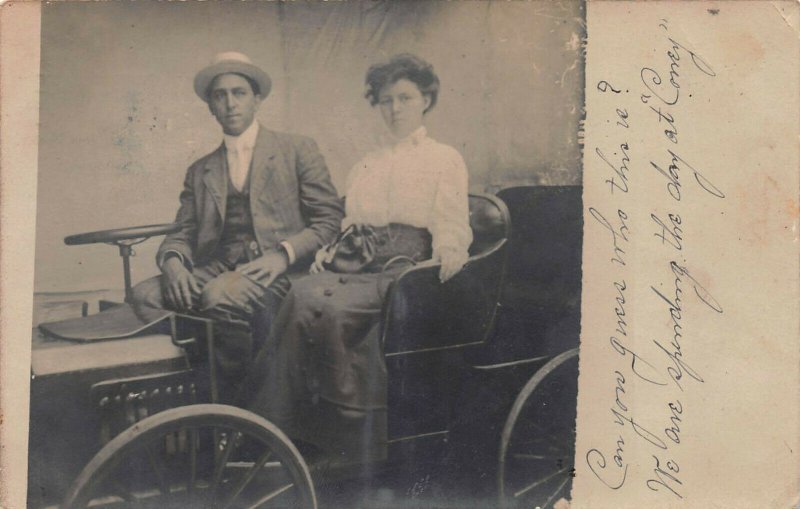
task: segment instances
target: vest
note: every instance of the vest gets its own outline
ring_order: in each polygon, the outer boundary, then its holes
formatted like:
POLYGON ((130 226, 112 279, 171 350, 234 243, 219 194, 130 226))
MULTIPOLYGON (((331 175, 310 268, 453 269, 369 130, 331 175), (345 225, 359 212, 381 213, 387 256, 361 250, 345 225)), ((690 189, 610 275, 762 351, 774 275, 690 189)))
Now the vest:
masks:
POLYGON ((226 206, 224 224, 219 243, 214 256, 232 269, 238 264, 245 263, 254 259, 261 255, 260 249, 255 237, 250 206, 250 180, 249 175, 241 192, 236 189, 228 175, 226 206))

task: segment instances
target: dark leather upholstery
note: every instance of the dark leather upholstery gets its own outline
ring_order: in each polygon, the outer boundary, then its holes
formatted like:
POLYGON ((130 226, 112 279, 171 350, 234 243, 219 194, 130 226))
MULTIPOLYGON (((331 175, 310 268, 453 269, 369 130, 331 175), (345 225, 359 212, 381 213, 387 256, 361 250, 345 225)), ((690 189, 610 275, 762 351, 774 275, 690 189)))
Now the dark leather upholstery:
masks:
POLYGON ((470 221, 474 238, 470 251, 470 259, 462 271, 444 285, 438 281, 439 265, 426 264, 409 269, 394 283, 384 308, 384 345, 387 354, 424 349, 448 347, 485 341, 489 334, 502 288, 506 254, 506 241, 510 231, 510 218, 504 203, 496 197, 488 195, 470 195, 470 221))
POLYGON ((469 250, 471 256, 482 253, 500 240, 508 237, 510 233, 510 223, 508 211, 496 198, 485 195, 469 195, 470 224, 473 234, 473 242, 469 250))
POLYGON ((470 249, 470 259, 461 272, 443 285, 438 280, 440 265, 431 263, 409 269, 394 283, 384 307, 383 336, 389 382, 388 393, 389 438, 405 437, 447 429, 450 418, 450 403, 454 402, 464 363, 458 360, 463 352, 480 347, 490 336, 504 277, 507 238, 510 226, 506 205, 494 196, 470 195, 469 200, 471 225, 474 239, 470 249), (468 348, 458 348, 463 345, 472 345, 468 348))
POLYGON ((581 281, 583 219, 582 200, 582 188, 578 186, 525 186, 501 190, 498 195, 508 206, 514 226, 509 245, 508 283, 504 291, 503 304, 526 309, 533 307, 547 308, 552 312, 575 306, 580 297, 581 281))
POLYGON ((510 239, 506 281, 501 298, 501 310, 498 314, 494 338, 490 343, 491 348, 481 354, 483 364, 497 363, 559 353, 579 345, 583 223, 582 186, 522 186, 500 190, 497 195, 508 205, 514 227, 510 239))

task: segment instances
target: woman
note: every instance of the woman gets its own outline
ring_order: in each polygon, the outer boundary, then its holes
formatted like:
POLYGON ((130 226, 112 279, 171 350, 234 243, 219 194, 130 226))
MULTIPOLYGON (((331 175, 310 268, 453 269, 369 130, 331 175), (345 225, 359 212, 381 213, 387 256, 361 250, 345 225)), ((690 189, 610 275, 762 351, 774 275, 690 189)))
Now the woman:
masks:
POLYGON ((314 274, 295 283, 273 324, 265 351, 255 363, 262 372, 254 374, 254 380, 266 380, 249 404, 251 409, 267 417, 290 435, 353 461, 376 459, 385 456, 386 428, 386 373, 377 325, 388 283, 405 268, 395 260, 421 261, 432 258, 441 263, 439 276, 442 283, 455 275, 464 265, 472 238, 468 216, 467 171, 459 152, 428 137, 423 119, 436 103, 440 83, 430 64, 412 55, 404 54, 368 69, 366 98, 379 109, 393 139, 389 145, 367 155, 355 165, 348 176, 344 230, 353 225, 369 225, 377 240, 374 259, 356 273, 335 273, 325 269, 325 259, 331 259, 331 250, 322 249, 310 271, 314 274))

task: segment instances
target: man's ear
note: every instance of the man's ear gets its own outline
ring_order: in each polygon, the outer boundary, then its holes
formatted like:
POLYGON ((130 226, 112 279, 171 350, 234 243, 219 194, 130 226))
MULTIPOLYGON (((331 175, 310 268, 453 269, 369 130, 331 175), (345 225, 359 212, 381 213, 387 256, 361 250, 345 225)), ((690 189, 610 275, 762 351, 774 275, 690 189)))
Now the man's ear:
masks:
POLYGON ((432 98, 431 96, 426 94, 426 95, 423 96, 425 102, 425 106, 423 109, 424 112, 428 112, 427 111, 430 106, 432 102, 432 98))
POLYGON ((255 110, 257 111, 262 101, 262 96, 259 94, 255 94, 254 98, 255 100, 255 110))

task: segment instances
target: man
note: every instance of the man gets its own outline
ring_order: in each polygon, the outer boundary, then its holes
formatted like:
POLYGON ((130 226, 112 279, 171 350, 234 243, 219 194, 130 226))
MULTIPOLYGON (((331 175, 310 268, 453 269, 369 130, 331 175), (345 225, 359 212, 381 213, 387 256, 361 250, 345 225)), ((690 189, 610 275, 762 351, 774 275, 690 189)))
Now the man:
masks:
POLYGON ((308 138, 270 131, 259 125, 254 117, 262 101, 270 93, 271 81, 268 75, 241 53, 228 52, 217 55, 212 64, 198 72, 194 81, 195 93, 205 101, 224 132, 224 141, 215 151, 193 163, 187 171, 176 220, 183 225, 182 230, 165 238, 157 253, 157 263, 163 274, 140 283, 134 289, 133 306, 144 320, 157 309, 166 308, 185 313, 193 313, 215 320, 217 362, 223 399, 232 395, 255 353, 252 328, 254 318, 271 320, 292 283, 287 276, 307 268, 317 249, 333 239, 339 230, 343 209, 323 159, 314 141, 308 138))

